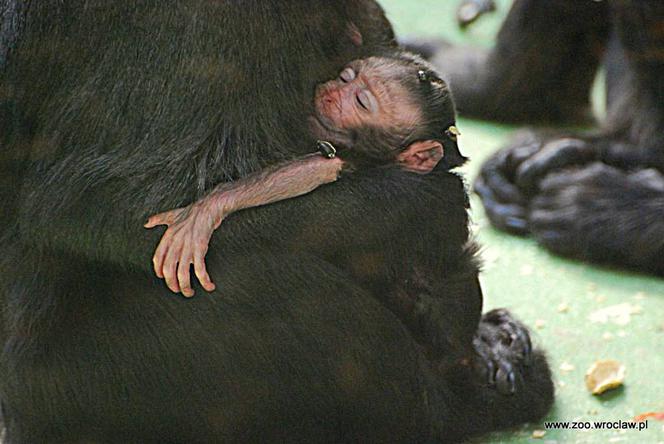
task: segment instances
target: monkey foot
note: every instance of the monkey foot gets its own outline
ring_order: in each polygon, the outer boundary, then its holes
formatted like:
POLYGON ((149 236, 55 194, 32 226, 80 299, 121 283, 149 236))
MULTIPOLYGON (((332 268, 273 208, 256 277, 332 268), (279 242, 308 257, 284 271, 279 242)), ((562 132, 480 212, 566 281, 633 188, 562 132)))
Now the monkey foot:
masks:
POLYGON ((600 133, 582 136, 528 131, 520 131, 510 144, 492 155, 484 164, 473 188, 481 199, 487 216, 494 227, 519 235, 531 235, 542 245, 554 253, 572 258, 633 269, 658 275, 664 274, 661 256, 664 249, 664 243, 653 239, 663 239, 664 224, 660 222, 664 213, 664 164, 661 158, 650 154, 647 147, 636 145, 628 140, 600 133))
POLYGON ((489 12, 495 11, 496 5, 494 0, 462 0, 457 9, 457 21, 460 27, 464 28, 471 24, 483 15, 489 12))
POLYGON ((531 358, 532 347, 528 329, 505 309, 496 309, 485 314, 481 319, 478 331, 473 343, 478 358, 476 362, 476 369, 482 380, 502 394, 514 394, 523 382, 523 367, 529 363, 531 358))
POLYGON ((565 137, 530 131, 519 131, 508 146, 493 154, 484 164, 479 175, 474 184, 474 190, 481 198, 488 218, 495 227, 514 234, 524 235, 530 232, 528 217, 530 199, 539 192, 540 182, 549 174, 571 168, 585 165, 596 160, 600 154, 598 148, 593 144, 578 137, 565 137))

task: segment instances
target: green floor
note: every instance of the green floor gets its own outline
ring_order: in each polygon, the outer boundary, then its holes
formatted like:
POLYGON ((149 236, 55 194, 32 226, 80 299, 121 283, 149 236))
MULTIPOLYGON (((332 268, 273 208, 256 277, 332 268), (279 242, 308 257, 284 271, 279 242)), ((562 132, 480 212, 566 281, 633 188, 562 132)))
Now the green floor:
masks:
MULTIPOLYGON (((664 412, 664 280, 611 270, 561 259, 550 255, 530 240, 508 236, 490 227, 477 198, 473 197, 472 216, 479 240, 483 246, 484 271, 482 277, 486 308, 508 307, 533 328, 535 342, 548 351, 558 394, 556 403, 547 420, 566 421, 606 421, 629 420, 639 414, 652 411, 664 412), (627 368, 624 387, 599 397, 591 396, 584 387, 584 372, 597 359, 615 359, 622 362, 627 368), (628 320, 612 318, 605 323, 590 321, 590 315, 598 310, 619 304, 631 304, 627 309, 633 313, 628 320), (561 312, 561 304, 569 307, 561 312)), ((441 35, 454 42, 489 45, 510 3, 508 0, 498 1, 498 13, 483 19, 465 33, 458 30, 453 17, 457 0, 380 0, 399 35, 441 35)), ((542 439, 532 438, 533 430, 543 430, 543 424, 532 424, 512 431, 494 434, 476 442, 621 443, 664 443, 664 422, 650 419, 647 430, 621 432, 601 430, 579 431, 548 430, 542 439)), ((459 122, 462 151, 472 159, 466 170, 469 179, 473 178, 483 160, 506 141, 514 127, 463 119, 459 122)), ((598 110, 602 108, 600 94, 596 94, 598 110)))

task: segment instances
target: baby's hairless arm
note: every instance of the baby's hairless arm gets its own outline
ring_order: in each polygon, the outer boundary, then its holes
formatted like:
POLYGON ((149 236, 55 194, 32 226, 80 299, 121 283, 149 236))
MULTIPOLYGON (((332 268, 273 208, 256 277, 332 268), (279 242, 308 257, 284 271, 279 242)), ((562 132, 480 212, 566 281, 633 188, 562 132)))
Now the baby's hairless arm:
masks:
POLYGON ((229 214, 244 209, 268 204, 306 194, 322 185, 337 180, 344 165, 344 161, 336 157, 330 159, 318 154, 310 154, 303 157, 267 168, 236 181, 218 185, 205 197, 188 206, 151 216, 144 227, 151 228, 160 225, 168 226, 153 256, 153 264, 157 276, 165 279, 168 286, 173 292, 181 292, 185 296, 190 297, 194 295, 190 279, 190 265, 194 264, 194 271, 204 289, 211 292, 216 288, 206 270, 205 259, 210 239, 214 231, 229 214))
POLYGON ((211 199, 213 206, 218 206, 226 215, 239 210, 268 204, 305 194, 324 184, 336 181, 344 164, 342 160, 336 157, 329 159, 319 154, 312 154, 259 171, 235 182, 225 183, 215 187, 206 199, 211 199))

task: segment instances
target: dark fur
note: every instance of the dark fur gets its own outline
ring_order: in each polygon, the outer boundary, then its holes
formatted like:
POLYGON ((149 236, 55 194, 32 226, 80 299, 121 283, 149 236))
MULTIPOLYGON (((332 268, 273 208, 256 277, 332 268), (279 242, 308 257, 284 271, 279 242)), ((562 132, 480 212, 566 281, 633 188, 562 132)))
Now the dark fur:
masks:
POLYGON ((657 0, 617 0, 598 2, 515 0, 499 34, 496 46, 490 52, 470 51, 432 44, 421 46, 448 76, 460 112, 493 119, 513 121, 582 122, 587 108, 590 87, 599 63, 604 58, 607 75, 608 116, 598 129, 590 133, 520 132, 506 148, 494 154, 483 166, 475 187, 494 226, 518 234, 530 234, 552 251, 571 257, 623 267, 664 276, 664 119, 664 3, 657 0))
POLYGON ((161 233, 140 228, 147 215, 191 202, 217 183, 313 150, 305 125, 314 85, 334 75, 345 62, 391 46, 392 32, 379 7, 371 1, 208 2, 115 1, 54 1, 30 2, 25 28, 0 81, 6 87, 1 106, 12 118, 0 153, 7 187, 1 221, 5 251, 0 271, 5 342, 0 371, 0 389, 8 443, 151 442, 408 442, 451 441, 542 416, 551 404, 553 386, 542 354, 507 347, 503 334, 514 322, 480 321, 481 295, 467 225, 467 198, 461 178, 441 169, 423 177, 387 167, 360 172, 309 195, 232 215, 212 237, 207 264, 218 290, 186 300, 170 293, 151 271, 150 258, 161 233), (481 369, 488 358, 514 365, 518 384, 515 396, 506 396, 487 386, 481 369), (364 36, 361 50, 340 38, 351 18, 364 36), (491 357, 474 349, 504 350, 491 357))
POLYGON ((602 44, 610 29, 607 22, 608 8, 605 2, 590 2, 571 0, 540 1, 536 0, 515 0, 491 50, 455 46, 442 42, 416 40, 404 43, 414 51, 423 51, 444 74, 452 90, 460 115, 509 122, 526 122, 541 121, 572 122, 587 121, 589 117, 589 90, 602 56, 602 44))

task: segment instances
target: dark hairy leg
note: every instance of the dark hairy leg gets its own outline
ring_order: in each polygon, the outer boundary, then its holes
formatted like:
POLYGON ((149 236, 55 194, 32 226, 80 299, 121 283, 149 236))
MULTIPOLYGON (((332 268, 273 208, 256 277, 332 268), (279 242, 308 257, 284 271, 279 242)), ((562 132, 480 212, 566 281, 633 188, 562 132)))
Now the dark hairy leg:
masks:
POLYGON ((557 0, 542 2, 535 0, 516 0, 499 32, 495 46, 490 50, 454 46, 434 41, 406 42, 406 46, 415 51, 421 50, 442 71, 449 83, 460 115, 512 122, 539 121, 578 122, 589 118, 589 91, 602 55, 609 29, 607 2, 580 2, 572 0, 557 0))
POLYGON ((550 373, 539 351, 528 358, 519 325, 505 312, 485 315, 478 334, 484 351, 464 365, 442 369, 426 358, 397 319, 335 265, 306 254, 278 254, 238 251, 217 262, 220 284, 216 295, 191 299, 170 298, 150 280, 125 270, 87 270, 101 282, 120 281, 120 285, 83 305, 84 296, 71 302, 80 305, 77 315, 52 325, 48 337, 36 342, 13 337, 6 352, 13 365, 3 368, 2 392, 12 394, 4 407, 8 425, 8 443, 141 442, 262 442, 277 439, 289 442, 454 442, 485 432, 541 417, 552 402, 550 373), (487 382, 487 377, 478 367, 490 353, 492 361, 519 369, 515 375, 516 391, 511 395, 502 394, 487 382), (95 399, 94 403, 82 406, 80 399, 95 399))
POLYGON ((664 276, 664 263, 661 258, 664 252, 664 174, 654 169, 643 169, 627 172, 597 162, 579 169, 550 174, 540 184, 540 191, 530 205, 528 222, 533 236, 543 245, 557 254, 612 265, 617 265, 657 275, 664 276))
POLYGON ((447 377, 450 382, 442 396, 447 399, 452 409, 452 420, 442 424, 442 435, 446 438, 445 442, 463 440, 463 430, 477 430, 481 432, 506 428, 525 422, 538 420, 547 413, 553 401, 554 389, 545 356, 541 351, 532 347, 528 330, 506 310, 498 309, 486 313, 481 320, 473 343, 475 351, 469 363, 448 370, 447 377), (458 401, 460 394, 464 392, 466 397, 462 405, 458 401))

